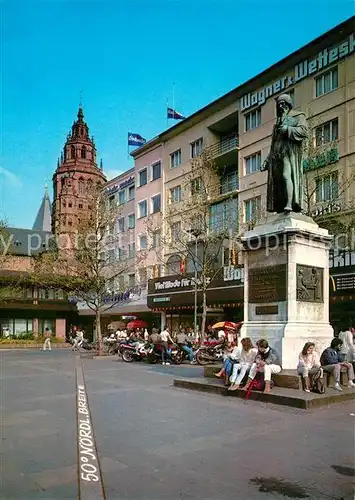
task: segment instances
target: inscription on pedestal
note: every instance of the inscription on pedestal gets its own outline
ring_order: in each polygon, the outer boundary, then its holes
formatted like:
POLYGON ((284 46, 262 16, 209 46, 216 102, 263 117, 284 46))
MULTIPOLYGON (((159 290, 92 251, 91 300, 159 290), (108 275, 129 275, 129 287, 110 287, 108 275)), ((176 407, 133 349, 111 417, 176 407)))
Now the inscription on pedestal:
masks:
POLYGON ((273 305, 269 306, 257 306, 255 309, 255 314, 258 315, 277 315, 278 313, 278 305, 273 305))
POLYGON ((264 303, 284 301, 286 300, 287 285, 286 280, 287 282, 286 264, 271 266, 253 269, 249 269, 249 282, 248 299, 249 303, 264 303))
POLYGON ((297 264, 296 272, 297 274, 297 301, 314 302, 321 303, 324 301, 323 292, 323 268, 320 268, 312 266, 301 265, 297 264))

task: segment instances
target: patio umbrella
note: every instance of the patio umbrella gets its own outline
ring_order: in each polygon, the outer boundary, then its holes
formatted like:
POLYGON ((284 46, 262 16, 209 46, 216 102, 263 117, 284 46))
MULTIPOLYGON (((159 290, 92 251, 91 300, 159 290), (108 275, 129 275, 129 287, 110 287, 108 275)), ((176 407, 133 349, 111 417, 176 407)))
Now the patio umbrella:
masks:
POLYGON ((223 321, 217 323, 212 326, 212 329, 224 328, 227 329, 238 329, 241 327, 242 323, 243 322, 233 323, 235 322, 223 321))
POLYGON ((132 321, 127 324, 127 329, 133 329, 142 328, 146 328, 148 325, 145 321, 137 319, 132 321))

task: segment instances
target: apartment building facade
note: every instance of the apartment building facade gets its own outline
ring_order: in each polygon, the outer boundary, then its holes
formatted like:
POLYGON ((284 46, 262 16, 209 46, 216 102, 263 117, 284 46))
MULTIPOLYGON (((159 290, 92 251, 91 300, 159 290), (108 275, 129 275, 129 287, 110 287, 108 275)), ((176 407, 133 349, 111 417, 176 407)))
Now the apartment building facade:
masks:
MULTIPOLYGON (((345 216, 351 219, 354 207, 355 185, 353 181, 355 162, 355 49, 354 18, 351 18, 287 57, 273 66, 161 134, 133 152, 136 166, 150 163, 146 159, 154 149, 159 149, 162 166, 162 230, 171 237, 172 228, 165 227, 170 204, 184 204, 182 187, 191 170, 194 156, 206 150, 213 159, 218 174, 220 195, 210 201, 209 228, 220 227, 234 219, 233 232, 240 235, 260 218, 266 211, 266 174, 261 168, 269 150, 276 113, 274 97, 287 92, 293 100, 295 109, 304 111, 308 118, 310 133, 304 156, 305 179, 308 189, 306 196, 306 212, 324 225, 331 219, 337 220, 345 216)), ((191 290, 181 290, 179 267, 182 256, 174 256, 174 246, 165 245, 164 252, 165 265, 163 269, 164 279, 157 277, 149 282, 148 305, 155 311, 170 315, 171 323, 181 322, 193 310, 193 294, 191 290), (173 285, 164 285, 165 280, 173 285)), ((210 300, 211 318, 238 319, 240 303, 239 289, 242 285, 242 259, 231 261, 229 252, 222 251, 219 260, 223 275, 218 301, 210 300), (222 296, 228 290, 231 295, 222 296)), ((346 263, 350 262, 341 249, 335 247, 331 257, 330 267, 349 273, 353 271, 346 263)), ((341 294, 333 289, 332 309, 336 310, 335 302, 348 302, 347 295, 341 294)), ((175 230, 180 231, 189 219, 183 215, 179 218, 177 213, 175 230)), ((350 292, 355 289, 352 283, 350 292)))

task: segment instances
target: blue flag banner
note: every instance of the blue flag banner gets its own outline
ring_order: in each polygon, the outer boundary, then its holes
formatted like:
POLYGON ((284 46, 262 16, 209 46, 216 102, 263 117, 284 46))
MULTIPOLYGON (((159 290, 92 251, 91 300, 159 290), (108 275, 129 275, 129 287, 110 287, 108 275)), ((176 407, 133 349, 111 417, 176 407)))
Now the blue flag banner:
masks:
POLYGON ((128 136, 128 146, 141 146, 145 144, 146 142, 146 141, 141 135, 134 133, 130 133, 129 131, 128 136))
POLYGON ((171 108, 168 107, 167 110, 167 118, 169 119, 182 120, 186 118, 181 114, 175 110, 171 108))

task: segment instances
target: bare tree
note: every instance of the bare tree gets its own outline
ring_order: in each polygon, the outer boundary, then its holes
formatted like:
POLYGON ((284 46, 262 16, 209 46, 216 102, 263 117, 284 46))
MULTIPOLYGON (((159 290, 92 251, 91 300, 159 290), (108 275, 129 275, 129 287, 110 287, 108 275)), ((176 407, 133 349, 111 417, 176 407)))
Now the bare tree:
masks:
POLYGON ((156 232, 160 230, 160 247, 155 249, 156 260, 165 267, 167 275, 172 274, 188 279, 195 289, 195 334, 197 331, 197 290, 202 295, 202 308, 201 333, 205 332, 207 312, 207 292, 215 279, 221 276, 223 265, 223 254, 225 249, 232 254, 231 246, 238 228, 237 203, 236 193, 221 194, 221 173, 218 169, 210 152, 206 149, 198 156, 191 160, 191 169, 183 172, 181 184, 170 189, 163 218, 158 224, 151 221, 147 222, 147 232, 153 242, 156 232), (225 203, 217 206, 217 202, 225 203))
POLYGON ((314 218, 319 225, 327 230, 337 238, 342 234, 347 240, 352 229, 355 225, 355 200, 349 197, 351 187, 355 180, 354 168, 345 167, 342 162, 346 160, 339 159, 338 144, 338 125, 337 120, 332 120, 325 123, 312 114, 310 109, 308 115, 308 120, 310 133, 304 147, 304 159, 303 163, 304 175, 304 190, 305 210, 306 214, 314 218), (324 202, 329 202, 328 206, 324 207, 324 202))
POLYGON ((117 232, 116 224, 122 212, 116 201, 112 203, 103 192, 100 185, 87 195, 92 208, 78 223, 71 233, 67 234, 56 235, 55 249, 42 254, 35 259, 34 280, 45 286, 65 287, 74 296, 78 302, 82 302, 95 313, 95 321, 97 338, 99 347, 99 354, 103 353, 101 321, 102 315, 118 303, 129 299, 129 293, 124 282, 126 276, 129 271, 134 270, 137 263, 135 258, 129 258, 127 251, 127 236, 123 236, 117 232))

